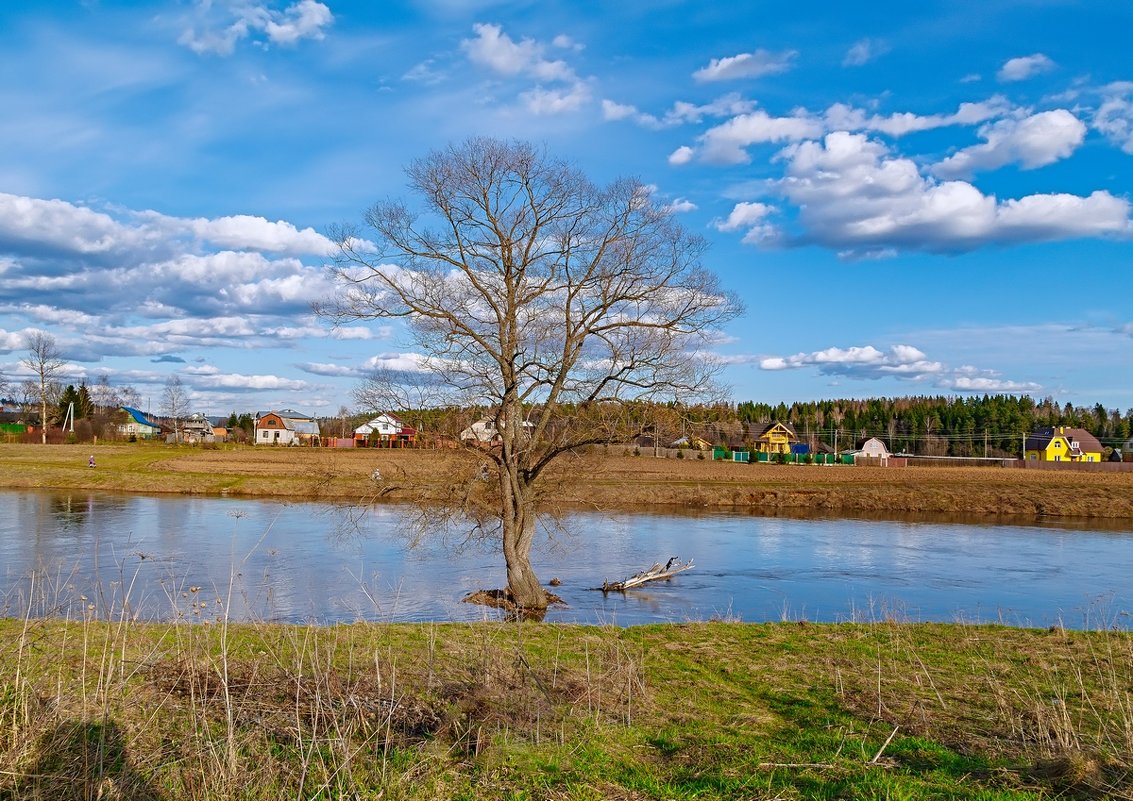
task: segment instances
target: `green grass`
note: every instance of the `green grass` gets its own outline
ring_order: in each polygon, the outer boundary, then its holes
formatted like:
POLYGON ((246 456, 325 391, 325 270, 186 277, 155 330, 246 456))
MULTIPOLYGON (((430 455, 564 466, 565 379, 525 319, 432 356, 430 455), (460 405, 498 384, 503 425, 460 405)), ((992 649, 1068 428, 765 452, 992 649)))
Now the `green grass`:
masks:
POLYGON ((475 799, 789 799, 902 798, 979 799, 1100 798, 1129 796, 1133 747, 1133 642, 1127 633, 1024 630, 992 626, 875 624, 833 625, 711 623, 630 628, 487 624, 311 626, 170 624, 0 619, 0 799, 249 799, 304 798, 475 799))

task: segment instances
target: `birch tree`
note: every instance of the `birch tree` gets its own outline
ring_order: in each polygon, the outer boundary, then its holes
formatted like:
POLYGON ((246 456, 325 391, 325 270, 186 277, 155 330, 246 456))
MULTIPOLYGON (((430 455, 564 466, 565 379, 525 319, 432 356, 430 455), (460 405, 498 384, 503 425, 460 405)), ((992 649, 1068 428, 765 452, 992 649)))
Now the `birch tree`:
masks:
POLYGON ((408 372, 413 381, 438 393, 446 406, 486 410, 497 432, 490 446, 479 451, 491 469, 481 474, 493 488, 490 530, 503 552, 509 596, 519 609, 538 612, 549 602, 530 561, 539 509, 539 488, 549 466, 566 453, 624 436, 628 410, 640 400, 693 400, 711 388, 718 366, 705 352, 711 336, 740 310, 737 302, 701 264, 706 242, 685 230, 640 182, 628 179, 597 187, 576 168, 527 143, 478 138, 434 152, 412 163, 406 171, 419 212, 398 201, 379 202, 365 213, 365 226, 342 226, 330 232, 339 247, 333 273, 340 290, 334 299, 317 305, 315 310, 339 323, 402 318, 416 362, 408 372))
POLYGON ((162 410, 172 422, 174 427, 174 442, 181 443, 181 419, 185 417, 189 401, 188 391, 181 379, 178 375, 172 375, 165 382, 162 393, 162 410))
POLYGON ((46 429, 48 424, 47 409, 54 377, 65 366, 53 335, 44 332, 36 331, 28 335, 27 342, 28 355, 21 361, 34 375, 37 387, 37 393, 40 406, 41 438, 42 445, 47 443, 46 429))

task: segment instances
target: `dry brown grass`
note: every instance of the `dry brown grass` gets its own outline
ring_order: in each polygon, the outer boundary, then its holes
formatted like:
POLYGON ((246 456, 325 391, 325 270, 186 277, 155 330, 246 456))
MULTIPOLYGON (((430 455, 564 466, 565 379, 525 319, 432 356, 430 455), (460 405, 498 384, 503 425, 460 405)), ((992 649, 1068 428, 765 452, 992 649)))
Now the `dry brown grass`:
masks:
MULTIPOLYGON (((879 514, 929 513, 980 516, 1041 516, 1133 520, 1133 473, 1038 471, 996 467, 930 467, 886 468, 835 466, 749 465, 692 459, 661 459, 623 454, 623 449, 610 448, 607 452, 564 458, 546 478, 547 500, 552 503, 606 509, 660 507, 749 509, 768 513, 879 514)), ((439 492, 455 478, 475 467, 476 454, 458 451, 399 451, 232 447, 208 449, 135 444, 99 446, 0 445, 0 486, 15 488, 58 488, 326 499, 356 502, 411 500, 439 492), (94 452, 100 467, 88 470, 85 459, 94 452), (370 478, 375 468, 381 471, 382 481, 375 484, 370 478)))

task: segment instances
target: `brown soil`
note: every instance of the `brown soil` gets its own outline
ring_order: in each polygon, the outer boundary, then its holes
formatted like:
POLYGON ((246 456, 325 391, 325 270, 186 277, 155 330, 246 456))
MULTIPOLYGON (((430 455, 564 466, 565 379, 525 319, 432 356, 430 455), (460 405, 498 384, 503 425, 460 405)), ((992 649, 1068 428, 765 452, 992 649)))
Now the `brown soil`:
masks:
MULTIPOLYGON (((1072 517, 1133 521, 1133 473, 1043 471, 998 467, 867 467, 746 464, 622 455, 611 448, 608 453, 563 458, 545 478, 546 501, 552 506, 616 509, 656 507, 691 509, 748 509, 762 513, 903 515, 919 513, 1007 517, 1072 517)), ((0 445, 0 487, 82 489, 338 500, 354 502, 398 502, 440 497, 454 482, 470 480, 478 467, 477 454, 459 451, 410 451, 232 447, 213 450, 141 445, 67 446, 0 445), (91 471, 85 465, 91 451, 96 455, 99 467, 91 471)))

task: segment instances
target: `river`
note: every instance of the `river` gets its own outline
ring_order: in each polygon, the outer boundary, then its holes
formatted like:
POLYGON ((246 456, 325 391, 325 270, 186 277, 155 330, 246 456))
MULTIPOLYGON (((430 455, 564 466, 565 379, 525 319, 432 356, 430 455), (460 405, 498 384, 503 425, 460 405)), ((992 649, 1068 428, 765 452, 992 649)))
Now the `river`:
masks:
MULTIPOLYGON (((1133 529, 1102 529, 1098 523, 973 524, 944 521, 766 517, 737 513, 678 515, 579 513, 541 535, 534 562, 541 578, 561 580, 555 591, 568 603, 549 612, 547 621, 625 625, 706 620, 913 621, 1003 622, 1009 625, 1128 628, 1133 604, 1133 529), (671 555, 695 560, 695 568, 668 581, 621 594, 592 591, 606 579, 618 580, 671 555)), ((128 615, 144 619, 244 620, 329 623, 355 621, 465 621, 497 618, 497 612, 460 601, 467 592, 504 585, 503 558, 488 545, 431 539, 411 548, 411 511, 393 505, 353 511, 331 504, 74 492, 0 491, 0 613, 6 616, 43 615, 67 617, 128 615)))

